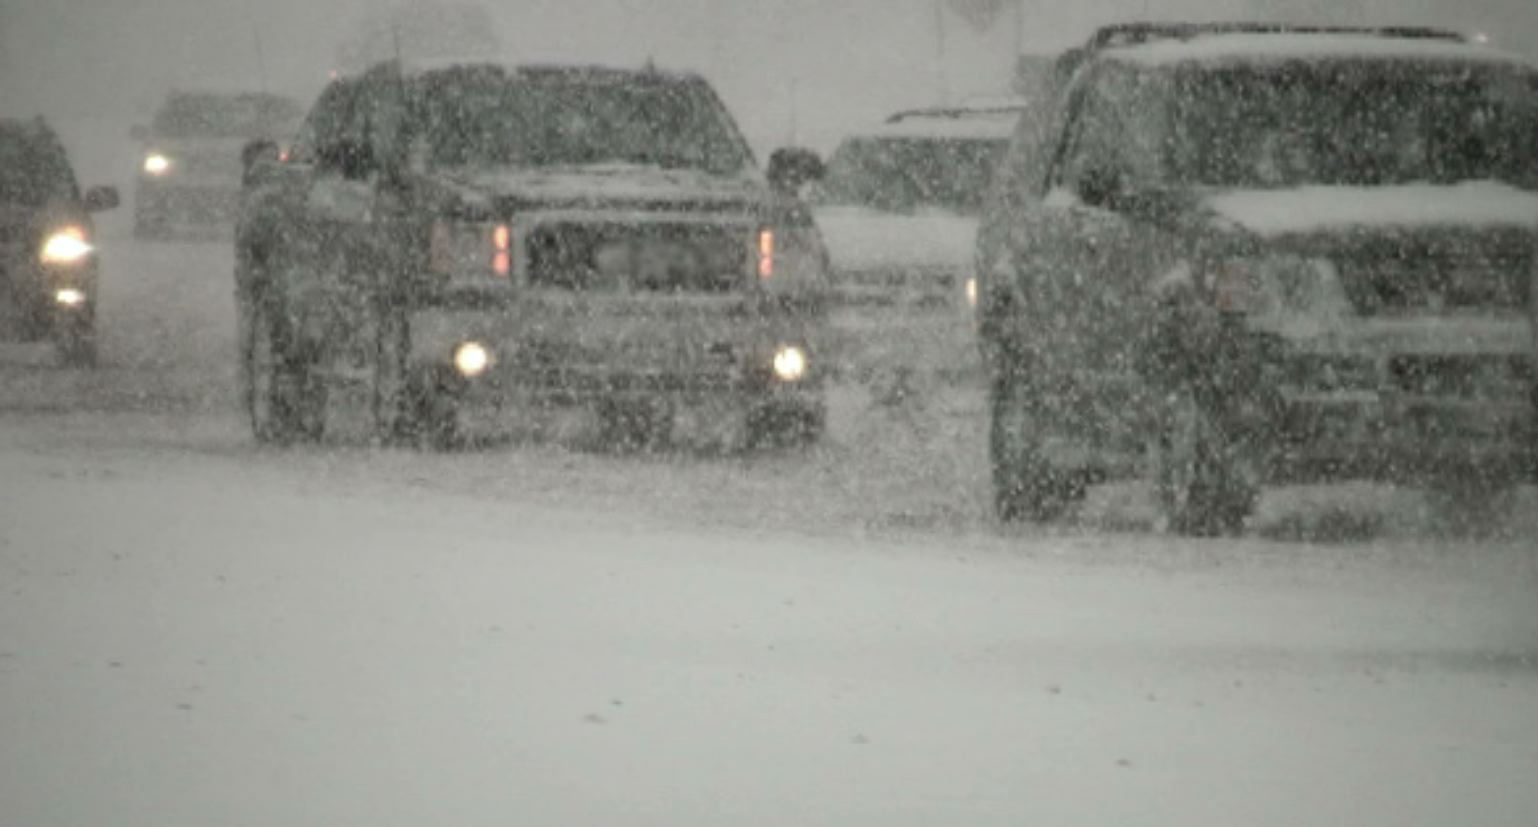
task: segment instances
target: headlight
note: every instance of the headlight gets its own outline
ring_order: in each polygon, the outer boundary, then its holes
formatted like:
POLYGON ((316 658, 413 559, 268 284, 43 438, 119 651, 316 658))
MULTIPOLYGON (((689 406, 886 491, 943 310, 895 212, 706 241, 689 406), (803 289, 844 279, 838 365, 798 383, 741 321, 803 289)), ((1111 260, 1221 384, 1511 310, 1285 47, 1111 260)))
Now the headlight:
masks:
POLYGON ((973 309, 977 308, 979 300, 979 294, 978 279, 975 277, 971 277, 966 280, 964 288, 965 299, 968 307, 973 309))
POLYGON ((798 382, 805 378, 808 368, 808 361, 806 353, 802 348, 793 346, 780 347, 773 358, 773 368, 775 376, 783 382, 790 383, 798 382))
POLYGON ((171 160, 165 155, 158 153, 151 153, 145 158, 142 166, 144 173, 153 176, 162 176, 169 172, 172 166, 171 160))
POLYGON ((69 227, 54 233, 48 238, 42 249, 41 258, 45 264, 72 264, 80 262, 94 252, 94 247, 87 242, 84 231, 78 227, 69 227))
POLYGON ((490 352, 485 346, 475 342, 468 342, 461 344, 454 352, 454 364, 457 371, 465 378, 473 379, 485 374, 492 364, 492 357, 490 352))

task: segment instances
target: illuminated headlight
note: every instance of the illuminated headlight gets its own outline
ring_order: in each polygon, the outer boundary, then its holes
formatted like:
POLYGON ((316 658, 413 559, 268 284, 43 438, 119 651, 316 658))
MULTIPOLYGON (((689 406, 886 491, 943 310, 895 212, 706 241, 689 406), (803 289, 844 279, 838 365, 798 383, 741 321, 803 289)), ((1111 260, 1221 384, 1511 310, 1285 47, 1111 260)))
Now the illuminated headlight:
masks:
POLYGON ((55 301, 59 306, 72 309, 81 307, 86 303, 87 297, 83 291, 72 288, 59 289, 55 294, 55 301))
POLYGON ((42 262, 49 264, 71 264, 80 262, 94 252, 94 247, 87 242, 84 231, 77 227, 70 227, 52 234, 46 241, 41 252, 42 262))
POLYGON ((492 357, 490 351, 482 344, 475 342, 467 342, 460 345, 455 351, 453 358, 455 368, 461 376, 471 379, 477 378, 485 374, 492 365, 492 357))
POLYGON ((966 280, 964 289, 965 297, 968 307, 975 309, 978 305, 979 295, 978 281, 976 277, 971 277, 966 280))
POLYGON ((150 153, 144 160, 142 168, 145 174, 153 176, 162 176, 168 173, 172 166, 171 160, 165 155, 158 153, 150 153))
POLYGON ((808 361, 806 353, 802 348, 793 346, 780 347, 773 358, 773 370, 776 377, 783 382, 790 383, 798 382, 805 378, 808 370, 808 361))

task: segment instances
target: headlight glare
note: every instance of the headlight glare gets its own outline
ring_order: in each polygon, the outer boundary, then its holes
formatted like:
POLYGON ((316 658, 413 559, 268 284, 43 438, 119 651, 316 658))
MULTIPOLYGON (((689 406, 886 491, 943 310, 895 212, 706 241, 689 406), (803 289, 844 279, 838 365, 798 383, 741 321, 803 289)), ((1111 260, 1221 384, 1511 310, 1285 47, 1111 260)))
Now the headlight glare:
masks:
POLYGON ((773 370, 776 377, 783 382, 790 383, 799 382, 807 376, 809 362, 806 353, 801 347, 791 346, 782 346, 776 353, 773 360, 773 370))
POLYGON ((92 254, 95 248, 87 242, 84 231, 78 227, 68 227, 49 236, 42 249, 41 258, 45 264, 71 264, 80 262, 92 254))
POLYGON ((166 155, 159 153, 150 153, 144 160, 142 169, 145 173, 152 176, 161 176, 166 174, 171 170, 172 164, 170 159, 166 155))
POLYGON ((473 379, 482 376, 489 370, 492 364, 492 357, 488 348, 477 342, 464 342, 456 348, 453 358, 455 368, 464 378, 473 379))

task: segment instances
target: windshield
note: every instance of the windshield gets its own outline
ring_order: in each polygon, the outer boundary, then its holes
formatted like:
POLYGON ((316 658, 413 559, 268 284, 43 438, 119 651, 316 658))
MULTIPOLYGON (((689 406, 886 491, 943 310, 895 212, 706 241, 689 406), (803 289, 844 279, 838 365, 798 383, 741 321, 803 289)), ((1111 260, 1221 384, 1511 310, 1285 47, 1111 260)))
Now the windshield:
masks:
POLYGON ((1338 61, 1189 71, 1180 77, 1173 116, 1172 164, 1178 180, 1217 187, 1278 188, 1306 185, 1383 185, 1495 180, 1538 189, 1538 85, 1530 71, 1485 65, 1432 64, 1409 61, 1338 61))
POLYGON ((70 199, 76 195, 76 185, 70 168, 62 152, 36 137, 18 130, 0 127, 0 202, 30 206, 37 206, 54 199, 70 199))
POLYGON ((611 164, 651 165, 672 169, 695 169, 726 176, 749 168, 752 157, 720 103, 707 86, 700 82, 555 74, 544 77, 511 77, 468 70, 429 80, 423 102, 423 131, 430 165, 443 167, 512 166, 548 167, 611 164))
POLYGON ((822 203, 868 207, 886 212, 907 213, 926 208, 943 209, 971 216, 980 210, 995 165, 1007 147, 1005 141, 969 139, 859 138, 847 141, 831 156, 820 194, 822 203))
POLYGON ((270 138, 287 136, 304 114, 298 103, 282 98, 257 95, 230 96, 210 95, 179 95, 171 99, 156 115, 152 129, 157 136, 172 138, 270 138))

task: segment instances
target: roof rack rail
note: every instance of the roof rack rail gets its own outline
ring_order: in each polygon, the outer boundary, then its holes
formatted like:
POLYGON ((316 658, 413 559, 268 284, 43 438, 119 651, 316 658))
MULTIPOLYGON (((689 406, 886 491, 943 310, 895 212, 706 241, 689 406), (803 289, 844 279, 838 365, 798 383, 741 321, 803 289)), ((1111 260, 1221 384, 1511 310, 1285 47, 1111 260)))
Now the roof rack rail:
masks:
POLYGON ((1352 35, 1393 39, 1469 42, 1473 40, 1469 35, 1453 30, 1420 26, 1363 27, 1252 22, 1130 22, 1105 26, 1095 31, 1086 44, 1066 51, 1056 61, 1055 73, 1060 82, 1072 76, 1078 68, 1099 52, 1110 49, 1143 45, 1167 40, 1187 40, 1208 35, 1239 34, 1319 34, 1352 35))
POLYGON ((1164 40, 1183 40, 1206 35, 1231 34, 1334 34, 1389 38, 1467 42, 1469 36, 1453 30, 1421 26, 1397 26, 1375 27, 1247 22, 1178 23, 1133 22, 1106 26, 1098 29, 1090 39, 1086 48, 1092 52, 1110 48, 1139 45, 1164 40))

